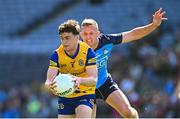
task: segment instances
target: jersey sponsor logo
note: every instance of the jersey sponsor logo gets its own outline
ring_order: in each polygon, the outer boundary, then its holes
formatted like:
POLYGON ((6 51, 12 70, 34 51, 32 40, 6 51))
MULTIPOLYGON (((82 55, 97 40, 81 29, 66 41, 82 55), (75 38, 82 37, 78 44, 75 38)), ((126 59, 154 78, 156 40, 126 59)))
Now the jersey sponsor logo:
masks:
POLYGON ((101 59, 97 61, 97 65, 98 69, 101 68, 106 65, 107 59, 108 61, 108 56, 106 56, 101 59))
POLYGON ((84 62, 81 58, 78 62, 80 66, 83 66, 84 64, 84 62))
POLYGON ((66 95, 73 90, 71 89, 73 88, 69 88, 69 89, 63 92, 59 93, 56 94, 60 95, 66 95))
POLYGON ((67 64, 60 64, 60 67, 67 67, 67 64))
POLYGON ((83 54, 88 54, 85 52, 83 52, 83 54))

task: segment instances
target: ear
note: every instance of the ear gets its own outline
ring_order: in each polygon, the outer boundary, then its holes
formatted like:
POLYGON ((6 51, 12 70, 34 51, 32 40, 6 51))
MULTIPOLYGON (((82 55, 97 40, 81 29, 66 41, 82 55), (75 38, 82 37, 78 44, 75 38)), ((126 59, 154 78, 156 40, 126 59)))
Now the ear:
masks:
POLYGON ((79 35, 78 35, 76 35, 76 39, 78 39, 79 41, 80 37, 79 35))
POLYGON ((99 29, 97 32, 98 36, 100 33, 99 29))

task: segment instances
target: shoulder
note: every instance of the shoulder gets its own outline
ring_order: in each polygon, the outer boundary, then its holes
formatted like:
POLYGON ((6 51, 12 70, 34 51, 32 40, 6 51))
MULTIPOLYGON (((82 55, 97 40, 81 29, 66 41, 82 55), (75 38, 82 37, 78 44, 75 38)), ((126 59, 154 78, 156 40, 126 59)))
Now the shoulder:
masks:
POLYGON ((81 50, 87 50, 91 47, 89 45, 84 42, 80 41, 80 46, 81 50))
POLYGON ((98 38, 100 43, 103 45, 112 43, 111 40, 110 34, 100 34, 100 36, 98 38))
POLYGON ((103 41, 108 40, 109 40, 108 35, 106 34, 101 33, 98 38, 100 40, 105 40, 103 41))
POLYGON ((63 50, 63 46, 61 45, 54 51, 58 52, 63 50))
POLYGON ((91 47, 86 43, 82 41, 78 42, 80 43, 80 45, 84 47, 89 47, 87 48, 91 47))
POLYGON ((119 40, 117 39, 122 39, 122 34, 120 33, 118 34, 102 34, 97 38, 100 40, 101 40, 105 42, 111 41, 115 39, 119 40))
POLYGON ((112 44, 118 44, 122 42, 122 34, 120 33, 118 34, 101 34, 98 38, 101 45, 112 44))
POLYGON ((109 35, 104 34, 100 34, 98 38, 99 41, 98 46, 95 50, 99 49, 108 44, 112 44, 111 39, 107 36, 109 35))

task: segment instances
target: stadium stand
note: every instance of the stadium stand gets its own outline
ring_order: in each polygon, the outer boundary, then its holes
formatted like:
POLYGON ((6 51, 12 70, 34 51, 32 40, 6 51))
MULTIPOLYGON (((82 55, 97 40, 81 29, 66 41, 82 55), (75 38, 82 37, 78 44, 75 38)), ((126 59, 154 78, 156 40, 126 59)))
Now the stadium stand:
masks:
MULTIPOLYGON (((85 18, 92 18, 98 21, 100 29, 103 33, 117 33, 129 30, 135 27, 147 24, 151 21, 153 12, 161 6, 167 13, 168 21, 162 24, 161 27, 150 35, 137 42, 116 46, 113 51, 111 59, 109 60, 110 66, 108 67, 114 79, 129 99, 132 105, 138 110, 140 117, 165 118, 171 118, 180 117, 180 95, 178 98, 179 91, 180 69, 180 18, 179 10, 180 2, 179 0, 173 0, 169 1, 165 0, 158 0, 154 1, 144 0, 100 0, 97 3, 92 0, 35 0, 0 0, 0 24, 1 28, 0 37, 0 106, 0 118, 8 117, 57 117, 57 98, 48 93, 43 87, 46 76, 46 72, 48 67, 48 60, 49 56, 58 46, 60 42, 57 30, 59 24, 68 19, 74 19, 80 22, 85 18), (116 66, 121 66, 120 68, 116 66)), ((117 113, 108 106, 99 101, 98 103, 99 108, 97 112, 97 117, 120 117, 117 113)))

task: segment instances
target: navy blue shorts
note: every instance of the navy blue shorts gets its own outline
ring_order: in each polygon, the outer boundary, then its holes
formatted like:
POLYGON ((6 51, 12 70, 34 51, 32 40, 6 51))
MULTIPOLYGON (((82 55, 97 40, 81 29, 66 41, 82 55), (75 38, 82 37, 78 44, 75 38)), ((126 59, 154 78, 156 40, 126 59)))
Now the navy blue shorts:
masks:
POLYGON ((78 107, 80 105, 86 105, 90 107, 91 108, 93 108, 95 98, 95 94, 90 94, 92 95, 87 95, 78 97, 72 98, 59 97, 58 104, 59 105, 58 110, 58 114, 65 115, 71 115, 75 114, 75 110, 77 106, 78 107))
POLYGON ((117 84, 112 80, 111 76, 108 76, 107 79, 104 84, 97 89, 96 89, 95 93, 96 95, 96 99, 103 99, 105 101, 110 94, 115 91, 119 89, 117 84))

